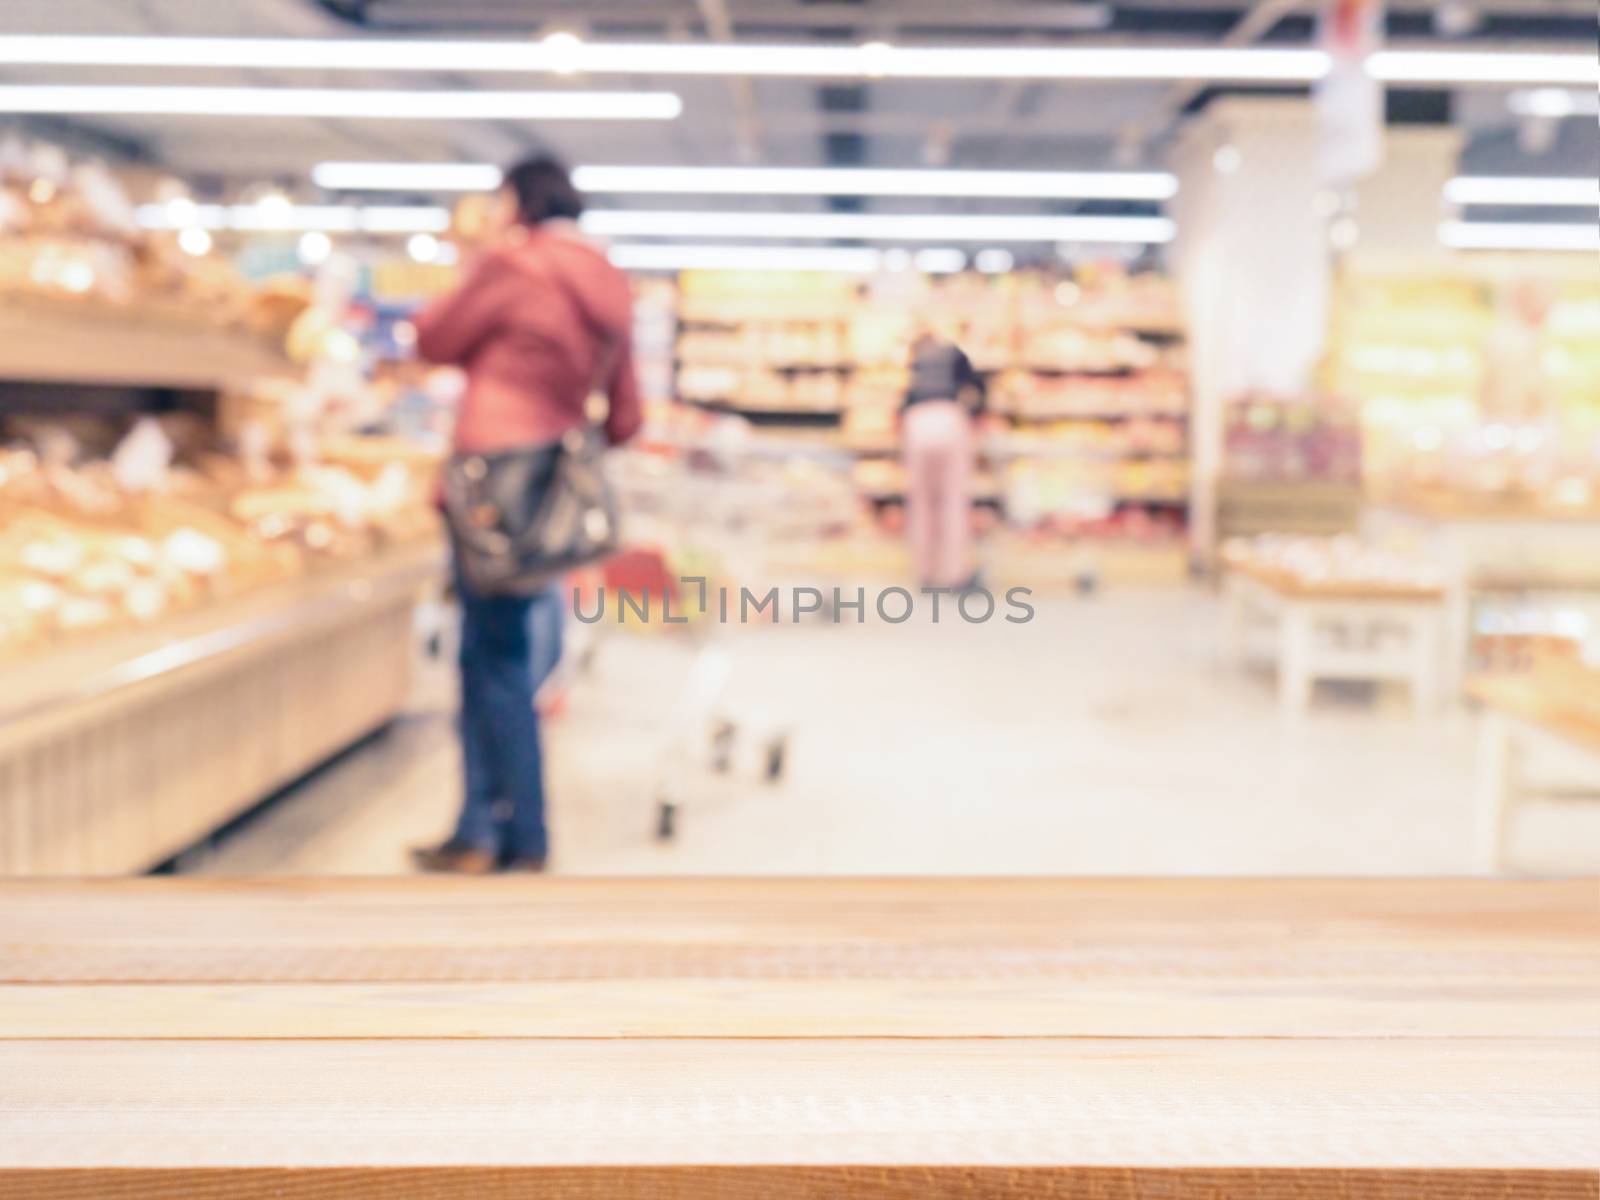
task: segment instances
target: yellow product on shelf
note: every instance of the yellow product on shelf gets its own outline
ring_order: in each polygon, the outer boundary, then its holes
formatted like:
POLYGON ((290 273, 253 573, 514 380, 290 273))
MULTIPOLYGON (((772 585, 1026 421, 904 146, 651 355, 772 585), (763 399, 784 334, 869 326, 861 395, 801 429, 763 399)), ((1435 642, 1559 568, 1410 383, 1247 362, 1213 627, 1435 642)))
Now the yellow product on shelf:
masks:
POLYGON ((911 331, 911 321, 908 314, 901 312, 880 312, 869 309, 855 316, 847 330, 848 358, 859 367, 880 367, 904 362, 911 331))

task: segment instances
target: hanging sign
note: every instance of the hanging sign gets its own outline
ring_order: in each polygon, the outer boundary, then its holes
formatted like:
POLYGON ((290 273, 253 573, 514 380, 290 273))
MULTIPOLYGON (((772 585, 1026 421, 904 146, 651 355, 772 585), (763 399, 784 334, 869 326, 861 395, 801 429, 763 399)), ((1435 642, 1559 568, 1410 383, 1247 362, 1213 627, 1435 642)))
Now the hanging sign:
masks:
POLYGON ((1329 71, 1314 90, 1320 128, 1320 173, 1326 183, 1348 186, 1371 174, 1381 165, 1383 153, 1384 86, 1367 71, 1367 58, 1381 46, 1383 33, 1383 0, 1324 0, 1319 19, 1319 43, 1330 59, 1329 71))

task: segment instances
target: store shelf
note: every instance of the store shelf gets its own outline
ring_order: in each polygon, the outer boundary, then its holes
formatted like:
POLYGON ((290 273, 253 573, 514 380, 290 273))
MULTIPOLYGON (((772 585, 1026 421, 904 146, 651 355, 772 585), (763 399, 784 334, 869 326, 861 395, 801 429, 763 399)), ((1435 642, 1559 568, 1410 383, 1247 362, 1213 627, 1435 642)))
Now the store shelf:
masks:
POLYGON ((839 425, 843 418, 843 409, 824 410, 746 407, 730 402, 695 399, 684 399, 680 402, 712 412, 740 417, 757 426, 832 427, 839 425))
POLYGON ((430 539, 196 609, 134 632, 93 636, 7 662, 0 676, 0 873, 99 873, 143 870, 174 855, 264 796, 393 717, 404 704, 412 655, 412 611, 420 589, 442 570, 442 549, 430 539))
POLYGON ((0 380, 155 388, 181 388, 219 390, 257 378, 292 375, 296 369, 287 357, 267 340, 242 331, 216 327, 146 307, 115 308, 107 305, 10 296, 0 299, 0 380))

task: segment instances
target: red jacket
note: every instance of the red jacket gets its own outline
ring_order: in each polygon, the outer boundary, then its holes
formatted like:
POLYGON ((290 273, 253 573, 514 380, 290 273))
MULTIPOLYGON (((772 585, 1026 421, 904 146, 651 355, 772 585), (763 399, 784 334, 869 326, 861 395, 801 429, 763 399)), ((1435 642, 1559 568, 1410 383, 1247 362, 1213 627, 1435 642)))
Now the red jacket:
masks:
POLYGON ((453 438, 457 452, 491 452, 548 443, 584 421, 584 403, 592 385, 598 382, 611 401, 605 429, 613 445, 625 441, 639 429, 642 418, 631 343, 632 305, 629 283, 596 246, 562 228, 529 229, 514 242, 485 255, 457 290, 435 301, 415 318, 418 351, 426 361, 465 368, 468 381, 453 438), (611 342, 609 378, 595 380, 605 342, 611 342))

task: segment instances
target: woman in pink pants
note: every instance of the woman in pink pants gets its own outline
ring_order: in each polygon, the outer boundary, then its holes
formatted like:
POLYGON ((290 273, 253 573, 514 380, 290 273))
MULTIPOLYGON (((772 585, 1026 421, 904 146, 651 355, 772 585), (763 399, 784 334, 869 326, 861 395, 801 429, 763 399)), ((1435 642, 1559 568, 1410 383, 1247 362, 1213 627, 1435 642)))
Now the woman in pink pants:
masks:
POLYGON ((952 343, 924 330, 911 346, 911 380, 902 412, 901 435, 907 478, 907 523, 915 568, 924 587, 965 588, 977 585, 971 547, 971 482, 975 456, 973 424, 984 402, 983 384, 964 352, 952 343))

